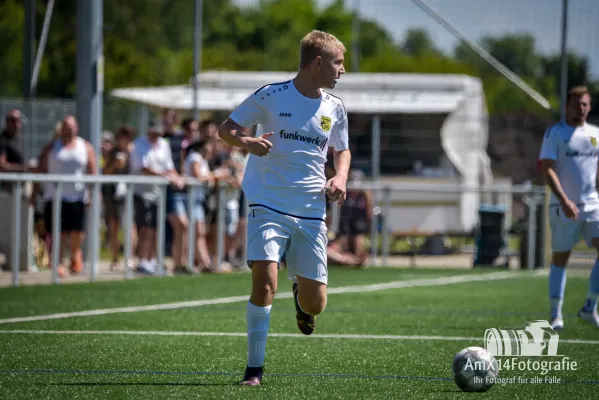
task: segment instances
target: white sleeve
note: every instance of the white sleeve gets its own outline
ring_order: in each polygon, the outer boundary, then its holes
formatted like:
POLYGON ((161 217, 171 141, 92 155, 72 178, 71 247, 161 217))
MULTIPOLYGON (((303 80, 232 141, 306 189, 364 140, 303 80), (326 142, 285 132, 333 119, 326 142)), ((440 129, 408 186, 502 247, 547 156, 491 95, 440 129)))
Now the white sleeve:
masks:
POLYGON ((558 147, 557 134, 560 130, 556 127, 552 127, 546 130, 542 143, 539 158, 540 161, 545 159, 550 160, 556 160, 558 155, 558 147))
POLYGON ((348 129, 348 121, 347 114, 344 107, 340 106, 344 108, 339 112, 343 118, 337 121, 334 126, 330 136, 331 140, 331 146, 337 151, 341 151, 345 150, 349 148, 348 129))
POLYGON ((249 128, 255 125, 264 123, 266 112, 259 100, 259 93, 256 93, 249 96, 240 104, 234 109, 229 118, 244 128, 249 128))

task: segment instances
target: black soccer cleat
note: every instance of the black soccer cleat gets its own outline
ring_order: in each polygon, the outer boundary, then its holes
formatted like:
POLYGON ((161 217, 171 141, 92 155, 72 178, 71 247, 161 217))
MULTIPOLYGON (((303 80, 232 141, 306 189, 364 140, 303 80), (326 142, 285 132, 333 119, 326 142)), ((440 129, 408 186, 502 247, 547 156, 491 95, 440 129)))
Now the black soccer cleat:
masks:
POLYGON ((316 323, 315 320, 315 316, 306 313, 302 311, 299 305, 298 298, 298 283, 293 283, 292 289, 294 301, 296 309, 296 317, 297 325, 301 333, 305 335, 311 335, 315 331, 315 327, 316 323))
POLYGON ((240 384, 244 386, 261 386, 263 375, 263 367, 251 367, 247 366, 245 371, 244 376, 240 384))

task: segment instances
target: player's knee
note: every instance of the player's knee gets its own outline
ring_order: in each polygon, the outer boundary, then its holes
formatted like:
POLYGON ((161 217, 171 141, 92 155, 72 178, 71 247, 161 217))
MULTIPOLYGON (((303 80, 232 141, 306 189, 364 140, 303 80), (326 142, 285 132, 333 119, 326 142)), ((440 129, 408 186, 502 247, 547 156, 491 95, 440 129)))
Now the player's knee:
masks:
POLYGON ((320 295, 318 299, 315 299, 312 315, 317 315, 323 312, 326 306, 327 302, 327 298, 326 294, 322 296, 321 297, 320 295))
POLYGON ((276 263, 268 262, 252 262, 252 289, 251 300, 254 305, 264 306, 272 304, 277 288, 277 268, 276 263))
POLYGON ((276 284, 273 282, 266 281, 261 284, 255 285, 254 290, 260 295, 264 297, 274 298, 276 291, 276 284))
POLYGON ((261 284, 254 284, 252 288, 252 292, 250 297, 250 301, 255 305, 260 306, 267 306, 272 304, 276 291, 276 284, 269 282, 265 282, 261 284))
POLYGON ((309 300, 302 302, 305 297, 300 299, 300 303, 303 311, 311 315, 317 315, 323 312, 326 306, 327 301, 326 294, 323 296, 319 296, 311 298, 309 300))
POLYGON ((566 266, 570 255, 570 252, 554 252, 552 255, 552 263, 553 265, 558 267, 562 267, 562 268, 566 266))

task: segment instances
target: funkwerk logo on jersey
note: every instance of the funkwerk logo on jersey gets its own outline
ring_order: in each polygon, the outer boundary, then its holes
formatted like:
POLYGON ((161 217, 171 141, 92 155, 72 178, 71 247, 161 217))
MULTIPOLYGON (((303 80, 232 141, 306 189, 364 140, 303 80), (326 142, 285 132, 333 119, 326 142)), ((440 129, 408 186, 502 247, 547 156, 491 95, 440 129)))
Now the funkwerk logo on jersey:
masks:
POLYGON ((587 152, 575 151, 566 151, 565 154, 568 157, 595 157, 599 156, 599 151, 595 150, 587 152))
POLYGON ((297 132, 291 133, 282 131, 281 129, 280 133, 280 137, 284 139, 294 140, 304 142, 315 145, 320 148, 323 152, 328 142, 328 139, 320 140, 322 139, 310 137, 298 134, 297 132))

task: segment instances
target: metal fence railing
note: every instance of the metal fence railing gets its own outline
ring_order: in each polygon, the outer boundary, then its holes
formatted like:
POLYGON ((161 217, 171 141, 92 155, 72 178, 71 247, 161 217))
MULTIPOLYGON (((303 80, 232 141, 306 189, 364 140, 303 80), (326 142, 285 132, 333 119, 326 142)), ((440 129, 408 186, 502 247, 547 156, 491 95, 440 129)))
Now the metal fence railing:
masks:
MULTIPOLYGON (((539 249, 544 247, 543 234, 538 233, 545 224, 545 212, 536 212, 544 207, 545 191, 542 187, 516 185, 505 186, 467 187, 458 183, 422 182, 384 183, 364 182, 348 184, 348 191, 370 191, 373 199, 372 208, 364 211, 369 214, 369 227, 363 234, 370 257, 368 264, 374 266, 384 266, 393 265, 393 257, 398 254, 413 258, 420 253, 414 249, 423 247, 417 240, 436 236, 447 237, 464 236, 465 240, 456 242, 453 251, 462 254, 468 254, 473 261, 488 247, 493 252, 499 249, 501 255, 520 255, 520 268, 534 268, 544 265, 543 259, 538 257, 539 249), (495 224, 492 219, 482 218, 484 206, 502 210, 499 231, 503 245, 487 247, 481 241, 480 232, 495 224), (517 203, 523 210, 524 218, 512 217, 512 207, 517 203), (520 249, 511 247, 509 236, 518 236, 520 249), (482 204, 484 199, 495 199, 489 204, 482 204), (520 233, 514 233, 515 225, 519 225, 520 233), (465 204, 476 208, 473 213, 465 204)), ((100 191, 103 184, 125 184, 127 188, 124 213, 124 242, 123 275, 125 279, 133 277, 131 231, 133 224, 133 198, 135 185, 156 185, 161 189, 157 204, 158 215, 157 236, 157 274, 162 275, 166 273, 164 252, 166 211, 165 207, 167 179, 156 177, 124 175, 86 175, 75 177, 62 175, 30 174, 2 174, 1 181, 14 182, 12 216, 21 215, 22 207, 28 206, 24 192, 25 185, 30 183, 55 184, 54 200, 60 198, 62 184, 75 182, 91 186, 92 197, 91 219, 100 219, 100 191)), ((87 231, 87 252, 85 272, 91 282, 96 281, 100 246, 100 234, 98 228, 87 231)), ((213 267, 217 270, 223 261, 225 229, 225 196, 218 196, 216 248, 213 267)), ((60 243, 59 239, 52 241, 51 262, 52 282, 59 283, 61 279, 58 272, 60 243)), ((329 226, 330 232, 338 235, 343 233, 339 228, 343 222, 342 206, 332 205, 330 214, 332 221, 329 226)), ((14 218, 11 228, 12 249, 21 249, 22 229, 26 229, 19 218, 14 218)), ((10 258, 13 287, 20 284, 20 252, 12 251, 10 258)), ((60 201, 53 201, 53 238, 60 238, 60 201)), ((195 229, 188 229, 188 243, 195 243, 195 229)), ((482 254, 481 265, 498 257, 482 254)), ((188 260, 193 260, 194 247, 190 245, 187 250, 188 260)), ((201 184, 196 181, 190 179, 186 182, 190 188, 201 184)), ((188 207, 195 203, 192 190, 188 198, 188 207)), ((194 216, 191 212, 189 226, 194 226, 194 216)), ((222 191, 226 188, 223 183, 218 189, 222 191)))
MULTIPOLYGON (((120 176, 112 175, 84 175, 76 177, 62 175, 40 174, 2 174, 1 180, 7 182, 14 182, 12 215, 20 216, 24 201, 23 190, 24 185, 29 182, 55 185, 52 202, 52 250, 51 269, 54 283, 60 283, 58 270, 60 250, 60 226, 61 202, 56 200, 61 198, 62 185, 66 183, 78 183, 92 186, 91 194, 91 220, 96 222, 88 232, 88 245, 87 270, 91 282, 96 281, 100 237, 98 228, 100 215, 100 193, 102 184, 125 184, 127 188, 125 200, 124 235, 124 274, 126 278, 131 278, 133 273, 131 262, 131 234, 133 219, 133 197, 135 185, 154 185, 160 188, 157 203, 157 235, 157 274, 162 276, 165 272, 164 263, 164 248, 165 230, 162 221, 166 220, 165 202, 166 198, 166 188, 169 183, 166 179, 158 177, 124 175, 120 176)), ((15 217, 11 229, 12 246, 11 261, 13 286, 19 286, 20 253, 13 250, 20 248, 22 223, 20 219, 15 217)), ((222 263, 224 244, 223 238, 224 232, 224 196, 219 196, 221 203, 218 208, 217 219, 217 250, 214 263, 217 268, 222 263)), ((188 243, 194 243, 196 230, 188 228, 188 243)), ((188 199, 188 208, 195 202, 195 192, 190 189, 188 199)), ((193 179, 188 179, 186 183, 188 187, 194 187, 202 185, 193 179)), ((193 259, 193 247, 189 245, 188 259, 193 259)), ((195 223, 195 216, 191 212, 190 219, 190 227, 195 223)), ((223 191, 225 185, 220 185, 217 190, 223 191)))

